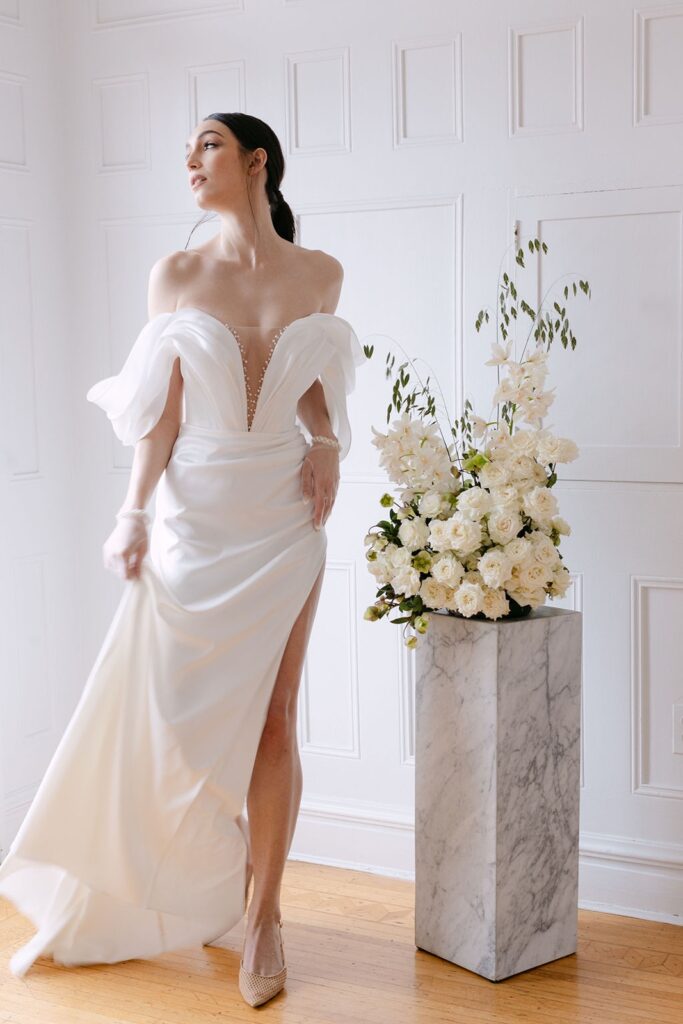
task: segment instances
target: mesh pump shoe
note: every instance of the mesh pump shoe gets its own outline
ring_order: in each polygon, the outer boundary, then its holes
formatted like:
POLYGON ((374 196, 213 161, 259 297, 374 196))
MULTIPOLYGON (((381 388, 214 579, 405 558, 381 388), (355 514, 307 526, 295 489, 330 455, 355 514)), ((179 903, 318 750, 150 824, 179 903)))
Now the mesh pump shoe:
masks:
POLYGON ((287 967, 285 963, 284 950, 282 936, 282 919, 278 920, 280 945, 283 967, 274 975, 262 975, 255 972, 248 972, 243 965, 243 959, 240 960, 239 979, 239 989, 246 1002, 252 1006, 258 1006, 275 996, 284 986, 287 975, 287 967))

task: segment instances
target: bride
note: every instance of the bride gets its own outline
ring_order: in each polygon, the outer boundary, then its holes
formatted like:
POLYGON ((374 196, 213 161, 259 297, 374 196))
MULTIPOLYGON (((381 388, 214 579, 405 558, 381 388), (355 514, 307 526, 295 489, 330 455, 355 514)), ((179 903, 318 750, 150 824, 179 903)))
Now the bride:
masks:
POLYGON ((350 323, 335 314, 344 272, 335 257, 296 245, 293 215, 280 190, 285 164, 278 138, 264 121, 243 113, 217 113, 199 122, 186 145, 186 171, 198 206, 219 216, 220 232, 196 249, 175 252, 155 262, 149 280, 149 317, 120 372, 93 385, 86 397, 104 409, 118 438, 135 449, 127 494, 103 549, 104 565, 127 582, 123 596, 77 707, 0 871, 0 888, 39 929, 10 964, 21 975, 40 954, 64 964, 114 962, 216 939, 242 919, 253 877, 239 976, 240 991, 252 1006, 272 998, 286 982, 279 889, 300 806, 302 775, 296 732, 297 691, 324 575, 327 523, 351 438, 346 403, 364 354, 350 323), (154 521, 144 509, 158 485, 154 521))

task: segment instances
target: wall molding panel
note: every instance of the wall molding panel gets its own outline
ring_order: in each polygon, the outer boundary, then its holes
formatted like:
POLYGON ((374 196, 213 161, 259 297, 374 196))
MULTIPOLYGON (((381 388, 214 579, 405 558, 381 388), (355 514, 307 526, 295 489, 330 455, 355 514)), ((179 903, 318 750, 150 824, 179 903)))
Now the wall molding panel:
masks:
POLYGON ((537 308, 568 263, 591 282, 593 300, 571 300, 567 303, 578 339, 576 351, 551 355, 550 368, 562 382, 551 413, 557 432, 571 432, 581 451, 578 459, 563 468, 562 480, 649 482, 678 482, 683 480, 683 265, 681 253, 683 234, 683 185, 670 186, 514 196, 515 216, 524 239, 535 235, 549 244, 549 254, 538 259, 539 275, 535 298, 537 308), (641 337, 648 337, 648 356, 638 361, 638 372, 629 374, 620 353, 626 348, 635 353, 641 337), (598 333, 602 344, 587 348, 580 335, 582 328, 598 333), (619 403, 603 402, 605 382, 619 389, 619 403), (613 294, 618 287, 620 299, 608 312, 599 296, 613 294), (599 255, 608 250, 614 255, 610 261, 602 261, 599 255), (640 245, 629 244, 637 233, 640 245))
POLYGON ((0 108, 2 112, 3 131, 0 137, 0 170, 19 172, 28 172, 28 146, 27 142, 28 128, 26 121, 26 93, 31 81, 26 76, 2 70, 0 74, 0 108))
POLYGON ((584 110, 583 89, 584 76, 583 18, 546 25, 509 29, 509 133, 511 137, 540 135, 583 131, 584 110), (535 92, 540 94, 543 110, 529 108, 527 104, 535 92), (546 87, 545 93, 538 88, 544 80, 546 87))
POLYGON ((91 29, 96 30, 105 30, 126 27, 142 26, 180 18, 190 18, 244 11, 244 0, 180 0, 105 0, 91 0, 91 29))
POLYGON ((634 65, 634 125, 640 126, 674 124, 683 122, 683 98, 680 87, 681 46, 683 42, 683 3, 650 8, 637 8, 633 9, 634 65))
POLYGON ((393 69, 394 147, 460 143, 464 142, 463 129, 463 94, 462 35, 458 32, 451 41, 442 39, 396 42, 392 44, 393 69))
POLYGON ((360 758, 360 712, 357 627, 356 578, 354 562, 327 558, 325 579, 306 657, 299 695, 299 720, 300 750, 304 754, 329 757, 360 758))
POLYGON ((0 218, 0 262, 3 268, 2 283, 3 332, 0 341, 0 392, 2 399, 0 419, 5 425, 2 449, 6 455, 10 481, 16 484, 34 482, 42 479, 41 462, 41 441, 38 421, 37 376, 36 353, 32 312, 34 303, 32 268, 34 262, 33 237, 36 227, 33 223, 16 219, 0 218))
POLYGON ((149 79, 147 73, 96 79, 92 82, 100 132, 100 140, 97 173, 117 173, 151 169, 150 149, 151 129, 149 107, 149 79))
POLYGON ((631 605, 632 637, 631 660, 631 740, 632 792, 649 797, 660 797, 683 800, 683 755, 672 753, 672 730, 663 728, 662 723, 671 726, 671 718, 666 712, 676 702, 683 703, 683 679, 677 670, 671 685, 672 691, 666 697, 665 680, 653 675, 651 661, 660 645, 653 633, 658 624, 653 619, 650 596, 658 591, 677 595, 672 617, 665 622, 679 622, 678 614, 683 608, 683 578, 631 576, 631 605), (664 759, 669 759, 670 784, 652 782, 651 777, 654 771, 665 772, 664 759), (657 768, 651 767, 650 760, 656 752, 657 768))
POLYGON ((221 63, 187 68, 188 124, 188 135, 192 132, 196 124, 208 114, 222 110, 246 112, 246 61, 241 58, 221 63))
POLYGON ((348 47, 335 48, 286 54, 285 59, 286 133, 288 152, 291 156, 311 156, 327 154, 349 154, 351 150, 350 52, 348 47))

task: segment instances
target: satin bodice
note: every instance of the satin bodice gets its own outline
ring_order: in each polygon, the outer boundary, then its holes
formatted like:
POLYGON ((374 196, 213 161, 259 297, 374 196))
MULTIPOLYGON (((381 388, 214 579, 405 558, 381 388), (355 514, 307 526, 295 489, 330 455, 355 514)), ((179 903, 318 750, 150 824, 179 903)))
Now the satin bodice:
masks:
POLYGON ((321 380, 332 427, 341 444, 340 459, 348 453, 351 437, 345 399, 355 386, 355 369, 365 358, 360 342, 349 322, 335 314, 313 313, 293 321, 281 328, 258 385, 253 417, 249 424, 247 401, 247 372, 239 339, 234 330, 205 311, 191 306, 152 317, 140 331, 120 372, 91 386, 86 398, 104 408, 118 437, 125 444, 133 444, 152 429, 164 409, 173 362, 179 356, 184 396, 183 420, 187 425, 212 431, 276 434, 291 430, 298 424, 297 404, 317 377, 321 380))

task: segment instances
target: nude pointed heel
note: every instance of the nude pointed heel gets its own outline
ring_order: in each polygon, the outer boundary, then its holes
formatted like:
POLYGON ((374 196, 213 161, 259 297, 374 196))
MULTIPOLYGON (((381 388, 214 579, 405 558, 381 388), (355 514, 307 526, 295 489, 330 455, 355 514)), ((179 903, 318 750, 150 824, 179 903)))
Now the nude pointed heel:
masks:
POLYGON ((243 959, 240 960, 239 977, 239 989, 246 1002, 252 1006, 260 1005, 275 996, 284 986, 287 975, 287 967, 285 963, 284 950, 282 936, 282 918, 278 921, 280 946, 283 963, 281 970, 272 975, 264 975, 246 970, 243 965, 243 959))

